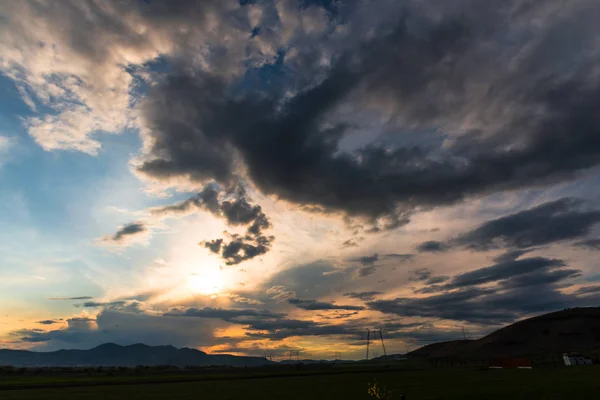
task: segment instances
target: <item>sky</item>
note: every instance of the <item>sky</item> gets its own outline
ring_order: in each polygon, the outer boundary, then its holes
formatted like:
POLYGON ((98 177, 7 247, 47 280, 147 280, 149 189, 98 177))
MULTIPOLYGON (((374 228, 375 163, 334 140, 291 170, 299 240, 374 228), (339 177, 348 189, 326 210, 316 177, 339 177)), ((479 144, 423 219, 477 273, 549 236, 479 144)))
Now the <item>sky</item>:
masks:
MULTIPOLYGON (((335 0, 177 1, 155 0, 0 0, 0 347, 47 351, 65 348, 88 349, 103 343, 165 345, 196 348, 211 353, 282 357, 293 349, 310 358, 364 358, 366 330, 382 329, 388 353, 400 353, 437 341, 479 337, 523 318, 571 307, 600 305, 600 25, 600 4, 595 0, 335 0)), ((371 356, 381 355, 383 350, 373 346, 371 356)))

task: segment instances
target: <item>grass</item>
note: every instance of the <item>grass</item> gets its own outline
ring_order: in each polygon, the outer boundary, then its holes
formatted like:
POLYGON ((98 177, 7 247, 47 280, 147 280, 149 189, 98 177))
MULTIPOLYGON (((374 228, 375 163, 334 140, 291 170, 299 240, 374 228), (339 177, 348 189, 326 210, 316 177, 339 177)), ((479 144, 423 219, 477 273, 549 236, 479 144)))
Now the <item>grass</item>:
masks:
MULTIPOLYGON (((75 399, 84 398, 89 400, 144 399, 234 399, 370 399, 368 392, 369 383, 374 379, 397 395, 404 394, 407 400, 444 399, 562 399, 570 398, 596 399, 600 390, 600 365, 566 368, 544 368, 529 370, 495 370, 468 368, 432 368, 416 370, 370 371, 347 369, 334 374, 328 372, 317 374, 313 372, 304 376, 255 377, 255 379, 242 379, 247 375, 239 374, 233 375, 227 380, 210 380, 180 383, 114 385, 86 387, 66 387, 47 389, 0 390, 0 399, 5 400, 36 399, 43 400, 70 398, 75 399)), ((201 379, 212 379, 209 375, 201 379)), ((36 384, 32 380, 27 384, 36 384)))

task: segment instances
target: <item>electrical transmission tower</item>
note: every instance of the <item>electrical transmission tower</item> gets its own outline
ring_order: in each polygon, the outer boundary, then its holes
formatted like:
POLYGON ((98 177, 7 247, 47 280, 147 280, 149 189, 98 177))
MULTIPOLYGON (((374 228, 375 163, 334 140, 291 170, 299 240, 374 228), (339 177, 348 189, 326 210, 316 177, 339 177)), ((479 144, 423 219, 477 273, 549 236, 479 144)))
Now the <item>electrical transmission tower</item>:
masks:
POLYGON ((367 329, 367 335, 366 352, 366 359, 368 362, 369 358, 369 349, 370 335, 370 331, 371 330, 367 329))
POLYGON ((384 360, 387 360, 387 354, 384 342, 382 331, 383 330, 379 329, 379 334, 381 341, 382 346, 384 354, 384 360))
POLYGON ((370 341, 371 337, 370 336, 371 332, 373 332, 373 340, 376 341, 377 335, 378 332, 381 341, 382 347, 384 354, 384 359, 387 359, 387 354, 384 342, 383 334, 381 329, 377 330, 373 330, 367 329, 367 337, 366 356, 366 360, 369 360, 369 351, 370 341))

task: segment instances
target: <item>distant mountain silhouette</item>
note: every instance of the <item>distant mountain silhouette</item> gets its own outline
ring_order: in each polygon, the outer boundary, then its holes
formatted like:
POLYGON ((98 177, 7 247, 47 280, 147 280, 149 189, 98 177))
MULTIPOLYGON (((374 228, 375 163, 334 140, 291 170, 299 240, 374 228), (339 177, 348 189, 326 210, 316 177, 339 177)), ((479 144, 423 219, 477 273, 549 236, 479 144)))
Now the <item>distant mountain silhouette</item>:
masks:
POLYGON ((547 314, 523 320, 498 330, 482 338, 475 340, 460 340, 436 343, 428 345, 409 353, 408 357, 431 358, 480 358, 507 357, 558 354, 565 352, 581 352, 593 350, 600 350, 600 307, 592 308, 573 308, 547 314))
POLYGON ((121 346, 110 342, 88 350, 62 350, 50 352, 38 352, 19 350, 0 349, 0 365, 9 365, 21 367, 27 367, 38 366, 42 367, 61 366, 135 366, 139 365, 150 366, 161 365, 190 366, 228 365, 233 366, 255 366, 273 364, 269 360, 259 357, 244 357, 229 355, 211 355, 195 349, 187 348, 178 349, 172 346, 149 346, 142 344, 121 346))

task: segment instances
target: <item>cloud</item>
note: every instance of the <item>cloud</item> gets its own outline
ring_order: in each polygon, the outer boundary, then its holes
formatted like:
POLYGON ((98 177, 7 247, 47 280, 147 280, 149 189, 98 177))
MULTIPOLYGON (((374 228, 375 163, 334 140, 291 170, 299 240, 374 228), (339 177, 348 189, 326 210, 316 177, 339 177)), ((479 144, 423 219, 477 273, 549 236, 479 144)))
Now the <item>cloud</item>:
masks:
POLYGON ((319 299, 342 292, 354 278, 354 270, 338 268, 328 261, 324 260, 321 260, 306 264, 298 264, 284 270, 277 272, 261 285, 264 291, 276 287, 283 292, 292 292, 299 296, 310 298, 319 299))
MULTIPOLYGON (((265 236, 260 234, 256 235, 250 234, 244 235, 232 234, 229 242, 225 243, 223 239, 218 239, 210 241, 201 242, 200 244, 207 248, 212 252, 216 254, 220 254, 225 261, 225 265, 236 265, 248 260, 252 259, 258 256, 266 254, 270 249, 275 236, 265 236)), ((251 226, 249 230, 253 227, 251 226)))
POLYGON ((511 278, 517 275, 530 273, 540 269, 549 270, 563 267, 567 264, 562 260, 539 257, 530 258, 505 262, 463 273, 454 276, 445 286, 445 288, 459 288, 484 284, 494 282, 511 278))
POLYGON ((78 307, 90 308, 107 307, 119 307, 123 306, 128 303, 126 302, 128 301, 120 300, 116 300, 118 301, 104 302, 85 302, 81 304, 75 305, 78 307))
POLYGON ((443 243, 439 241, 426 241, 417 245, 416 250, 422 253, 427 252, 443 252, 448 250, 452 247, 447 244, 443 243))
MULTIPOLYGON (((138 120, 133 109, 138 99, 136 95, 151 76, 148 66, 159 57, 173 58, 175 54, 192 53, 209 42, 215 47, 226 36, 240 40, 247 35, 246 29, 239 27, 246 10, 236 12, 222 2, 208 0, 200 3, 138 2, 129 5, 116 1, 93 1, 85 4, 75 0, 65 0, 58 4, 41 4, 35 1, 25 0, 13 6, 1 5, 0 13, 4 17, 0 32, 2 51, 0 71, 14 82, 24 101, 35 114, 25 119, 25 127, 36 142, 46 150, 69 149, 96 155, 101 147, 98 132, 118 133, 137 124, 138 120), (208 28, 209 20, 219 19, 218 25, 208 28), (185 34, 181 29, 186 25, 185 34)), ((217 57, 210 57, 214 68, 218 65, 217 57)), ((233 56, 237 51, 230 45, 228 55, 233 56)))
POLYGON ((394 253, 390 254, 386 254, 382 257, 389 259, 401 262, 405 262, 413 260, 415 258, 415 254, 399 254, 394 253))
MULTIPOLYGON (((600 151, 597 140, 600 119, 593 110, 598 101, 598 81, 590 71, 597 57, 584 50, 584 43, 593 44, 590 30, 574 29, 571 34, 579 46, 557 48, 549 44, 562 27, 548 16, 545 5, 537 4, 526 13, 518 13, 514 2, 497 2, 484 9, 467 3, 443 8, 434 19, 421 8, 407 6, 395 25, 377 24, 370 39, 362 37, 334 52, 328 64, 311 81, 308 68, 304 74, 288 76, 282 68, 281 79, 271 86, 248 90, 246 86, 232 84, 221 76, 201 71, 175 70, 154 88, 141 111, 150 128, 146 131, 152 144, 138 171, 154 179, 167 180, 185 178, 200 182, 210 179, 228 183, 242 172, 261 191, 301 205, 313 205, 368 219, 376 231, 403 226, 415 209, 451 204, 470 196, 553 183, 597 165, 600 151), (356 123, 338 110, 365 105, 393 117, 400 131, 441 127, 437 141, 420 146, 385 146, 377 142, 342 152, 339 145, 356 123), (562 58, 547 58, 549 49, 570 54, 580 67, 575 74, 567 75, 562 58), (536 41, 525 40, 519 33, 541 18, 550 28, 536 31, 536 41), (520 22, 507 24, 503 15, 514 15, 520 22), (509 44, 499 39, 508 35, 521 38, 509 44), (497 54, 504 54, 510 62, 497 63, 497 54), (479 90, 475 82, 498 90, 479 90), (453 133, 442 148, 441 143, 448 132, 453 133), (297 88, 298 80, 307 84, 297 88)), ((575 5, 562 14, 563 21, 575 21, 584 15, 575 5)), ((401 142, 400 133, 390 133, 394 143, 401 142)))
POLYGON ((525 249, 535 246, 545 245, 563 241, 576 239, 587 235, 591 232, 591 228, 600 221, 600 211, 583 209, 584 204, 583 200, 572 198, 563 198, 545 203, 532 208, 493 220, 484 223, 475 229, 459 236, 453 242, 474 250, 485 250, 505 247, 519 249, 525 249))
POLYGON ((495 257, 494 258, 493 260, 498 263, 501 263, 513 261, 532 250, 523 250, 519 249, 521 250, 512 250, 501 254, 495 257))
POLYGON ((293 299, 288 299, 288 303, 302 309, 311 311, 316 310, 343 310, 354 311, 363 310, 366 308, 362 306, 338 305, 333 303, 321 301, 313 300, 303 300, 295 298, 291 298, 293 299))
POLYGON ((48 299, 50 300, 89 300, 95 298, 91 296, 78 296, 76 297, 54 297, 48 299))
POLYGON ((343 248, 345 248, 358 247, 359 245, 356 240, 352 239, 348 239, 342 243, 340 247, 343 248))
POLYGON ((592 250, 600 250, 600 239, 598 238, 589 238, 591 239, 587 239, 574 243, 574 246, 591 249, 592 250))
POLYGON ((238 182, 222 194, 218 186, 211 184, 206 185, 202 191, 190 198, 178 204, 155 208, 150 210, 151 214, 165 217, 175 214, 190 213, 196 210, 205 210, 220 218, 224 218, 229 226, 247 226, 245 235, 231 234, 228 242, 221 238, 201 242, 200 245, 206 248, 213 253, 218 254, 225 260, 226 265, 236 265, 264 254, 270 250, 272 243, 276 238, 272 235, 264 235, 263 230, 271 228, 271 222, 262 210, 261 205, 252 205, 243 185, 238 182))
POLYGON ((62 321, 64 320, 43 320, 36 322, 39 324, 47 325, 51 325, 64 322, 62 321))
POLYGON ((418 268, 420 269, 416 269, 409 271, 410 275, 409 277, 409 281, 424 281, 428 280, 431 276, 432 272, 430 269, 426 268, 418 268))
POLYGON ((246 309, 225 309, 204 307, 206 308, 200 308, 174 309, 164 314, 165 316, 178 317, 214 318, 226 321, 234 321, 240 317, 280 318, 286 315, 282 314, 278 314, 268 310, 246 309))
POLYGON ((600 293, 600 286, 596 285, 597 286, 590 286, 580 287, 578 290, 577 288, 576 294, 581 295, 596 294, 600 293))
POLYGON ((352 292, 344 293, 344 296, 348 296, 347 297, 359 299, 364 301, 371 300, 375 297, 384 293, 376 291, 367 291, 365 292, 352 292))
POLYGON ((145 240, 149 234, 149 230, 145 222, 133 222, 128 224, 124 225, 114 234, 109 236, 105 236, 101 238, 101 242, 102 241, 109 244, 116 245, 120 246, 127 245, 138 242, 141 240, 145 240))
POLYGON ((369 6, 356 3, 344 9, 344 19, 328 18, 324 7, 298 7, 268 4, 243 5, 217 1, 196 3, 140 2, 130 7, 118 2, 94 2, 86 7, 75 1, 66 1, 59 7, 24 1, 17 7, 4 7, 2 72, 12 78, 29 104, 41 103, 53 112, 28 118, 26 125, 31 135, 46 149, 75 149, 95 155, 101 145, 94 132, 118 132, 133 125, 141 127, 144 155, 137 166, 139 173, 174 186, 181 181, 230 183, 241 175, 260 191, 303 206, 319 207, 366 219, 372 232, 402 227, 415 211, 458 202, 467 197, 548 184, 568 179, 598 165, 600 150, 597 139, 600 119, 595 112, 600 85, 593 69, 599 59, 595 47, 594 4, 583 1, 563 7, 561 13, 553 13, 554 1, 529 4, 526 10, 518 1, 495 2, 488 7, 477 7, 474 1, 391 4, 385 1, 369 6), (358 131, 385 132, 363 144, 349 138, 358 131), (152 76, 148 96, 140 102, 138 86, 146 85, 145 76, 152 76), (153 75, 151 65, 162 60, 170 67, 159 76, 153 75), (425 131, 433 133, 416 144, 409 140, 425 131), (568 28, 569 38, 557 43, 553 38, 562 37, 568 28), (257 29, 258 21, 275 29, 257 29), (266 71, 274 79, 259 79, 266 71))
POLYGON ((562 293, 559 288, 572 286, 569 280, 581 275, 580 270, 565 268, 566 264, 563 260, 533 257, 528 259, 507 261, 455 275, 443 284, 433 284, 414 290, 419 294, 436 294, 425 297, 402 297, 391 300, 380 299, 367 302, 367 307, 372 310, 407 317, 427 317, 470 322, 477 324, 507 324, 526 314, 548 312, 563 307, 591 305, 595 300, 562 293), (530 296, 533 291, 536 295, 530 296))
POLYGON ((414 259, 414 255, 410 254, 387 254, 381 257, 377 254, 367 256, 363 256, 356 258, 349 259, 349 261, 358 263, 363 266, 356 270, 357 277, 366 277, 371 275, 375 273, 380 266, 374 264, 378 261, 382 261, 393 260, 402 263, 407 262, 414 259))
POLYGON ((426 284, 431 285, 438 284, 446 281, 450 279, 450 277, 448 276, 436 276, 434 277, 430 277, 430 278, 426 280, 426 284))
POLYGON ((11 147, 12 149, 15 144, 15 139, 8 137, 0 135, 0 169, 10 158, 10 153, 11 147))
POLYGON ((228 324, 218 319, 204 319, 168 317, 160 315, 152 315, 145 313, 132 313, 111 309, 103 309, 95 318, 79 317, 67 319, 65 328, 46 331, 38 329, 34 330, 24 330, 13 332, 10 336, 16 336, 23 342, 35 344, 36 350, 50 351, 67 348, 74 349, 88 349, 106 343, 115 343, 123 345, 142 343, 149 345, 172 345, 178 347, 196 347, 213 345, 214 340, 213 333, 215 329, 222 329, 228 324))
POLYGON ((279 285, 275 286, 273 286, 267 289, 266 288, 265 294, 266 292, 267 296, 278 301, 281 301, 297 295, 294 291, 290 291, 285 288, 285 286, 279 285))
POLYGON ((350 259, 350 261, 357 262, 364 266, 368 266, 372 265, 376 262, 377 262, 379 258, 379 254, 374 254, 370 256, 363 256, 358 258, 350 259))
POLYGON ((300 320, 274 320, 270 321, 262 321, 250 324, 245 335, 252 338, 262 338, 274 340, 280 340, 292 337, 321 336, 329 336, 333 335, 344 336, 355 336, 361 332, 361 327, 356 326, 343 323, 329 325, 316 323, 312 321, 300 320))
POLYGON ((150 210, 151 214, 162 216, 168 216, 174 214, 188 213, 194 211, 194 209, 206 210, 215 215, 220 215, 221 207, 218 188, 209 184, 200 192, 186 200, 177 204, 161 207, 154 208, 150 210))
POLYGON ((375 273, 377 269, 377 266, 371 265, 372 266, 363 267, 358 269, 357 272, 358 277, 366 277, 371 275, 375 273))

